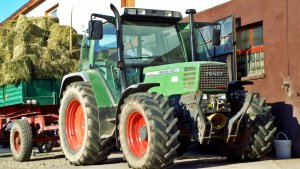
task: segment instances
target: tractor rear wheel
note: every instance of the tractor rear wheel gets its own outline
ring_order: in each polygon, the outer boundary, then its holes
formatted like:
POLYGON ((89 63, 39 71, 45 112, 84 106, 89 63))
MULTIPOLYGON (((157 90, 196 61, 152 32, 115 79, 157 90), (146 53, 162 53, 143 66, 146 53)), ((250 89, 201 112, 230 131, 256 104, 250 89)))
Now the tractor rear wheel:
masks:
POLYGON ((226 155, 229 161, 239 161, 256 160, 262 157, 266 154, 272 150, 272 144, 274 140, 274 133, 276 132, 276 128, 273 124, 275 117, 271 115, 270 111, 270 107, 266 105, 265 100, 255 95, 252 101, 248 110, 248 116, 244 120, 241 125, 239 132, 239 134, 235 140, 229 140, 229 142, 226 142, 221 145, 221 150, 224 155, 226 155))
POLYGON ((14 121, 13 124, 11 131, 10 138, 10 145, 13 157, 15 160, 20 162, 27 161, 29 160, 31 155, 32 149, 32 130, 30 124, 25 120, 16 120, 18 121, 14 121))
POLYGON ((162 95, 143 93, 135 93, 126 98, 124 103, 122 106, 122 111, 119 120, 119 130, 121 147, 128 164, 133 168, 141 168, 150 169, 163 168, 171 166, 177 155, 176 151, 180 144, 177 139, 179 134, 177 127, 177 118, 174 119, 173 108, 170 108, 167 100, 163 99, 162 95))
POLYGON ((61 101, 61 105, 59 111, 59 134, 62 148, 66 157, 72 164, 79 165, 86 165, 99 163, 105 161, 110 154, 114 146, 114 139, 111 137, 105 139, 101 139, 101 129, 99 126, 98 110, 94 94, 91 86, 89 83, 81 82, 76 82, 69 85, 64 93, 61 101))

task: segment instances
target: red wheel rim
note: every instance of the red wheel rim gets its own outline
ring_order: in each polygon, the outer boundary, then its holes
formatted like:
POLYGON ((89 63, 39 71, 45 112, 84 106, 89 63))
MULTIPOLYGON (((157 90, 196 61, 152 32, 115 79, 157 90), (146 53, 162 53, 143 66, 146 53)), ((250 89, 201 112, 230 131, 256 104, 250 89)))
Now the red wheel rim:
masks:
POLYGON ((66 115, 66 132, 67 140, 70 146, 73 150, 78 150, 81 146, 83 142, 85 133, 85 122, 84 113, 82 107, 80 103, 77 99, 72 99, 74 100, 71 100, 67 108, 66 115))
POLYGON ((131 112, 127 120, 126 128, 127 140, 129 147, 131 151, 136 157, 140 157, 144 155, 147 149, 148 143, 147 129, 146 122, 144 118, 140 112, 135 110, 131 112))
POLYGON ((21 140, 19 132, 16 130, 13 132, 13 139, 14 147, 17 153, 18 152, 19 154, 21 147, 21 140))

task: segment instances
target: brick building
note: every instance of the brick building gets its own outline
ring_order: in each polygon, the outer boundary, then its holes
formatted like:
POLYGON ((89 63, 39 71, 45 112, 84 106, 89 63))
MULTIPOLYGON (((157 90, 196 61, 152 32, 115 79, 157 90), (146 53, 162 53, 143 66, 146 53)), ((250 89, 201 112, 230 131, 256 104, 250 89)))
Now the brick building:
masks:
POLYGON ((231 1, 198 13, 194 16, 197 21, 215 21, 233 15, 235 19, 235 27, 236 37, 235 41, 236 47, 235 51, 237 63, 237 75, 239 80, 253 80, 254 86, 248 86, 246 90, 257 91, 262 95, 273 108, 272 112, 277 118, 276 123, 278 130, 286 133, 293 143, 293 156, 300 157, 300 128, 299 124, 300 118, 300 60, 298 51, 300 47, 300 19, 297 14, 300 12, 300 1, 298 0, 241 0, 231 0, 231 1))

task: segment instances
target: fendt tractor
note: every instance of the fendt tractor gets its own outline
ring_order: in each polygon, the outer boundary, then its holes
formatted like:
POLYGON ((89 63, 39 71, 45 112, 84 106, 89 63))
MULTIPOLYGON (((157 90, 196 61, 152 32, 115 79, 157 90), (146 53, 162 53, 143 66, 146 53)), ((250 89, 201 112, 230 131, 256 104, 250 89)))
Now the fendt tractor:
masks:
MULTIPOLYGON (((225 63, 213 62, 207 55, 207 60, 197 61, 197 42, 201 40, 202 36, 198 36, 200 24, 193 21, 194 10, 186 10, 190 15, 190 23, 179 23, 182 19, 181 13, 173 11, 141 9, 135 8, 124 8, 124 12, 121 16, 115 6, 111 5, 113 16, 92 13, 88 29, 82 41, 80 72, 69 74, 63 78, 60 94, 61 104, 59 111, 59 134, 63 151, 67 159, 75 165, 82 165, 97 164, 105 161, 116 146, 122 151, 129 166, 133 168, 165 168, 171 166, 175 158, 183 154, 188 148, 188 144, 192 141, 197 141, 201 144, 208 144, 214 142, 219 142, 222 151, 229 159, 252 160, 258 159, 270 151, 274 133, 276 129, 273 124, 274 118, 270 113, 270 107, 265 104, 265 99, 260 98, 258 94, 241 92, 244 82, 229 82, 228 69, 225 63), (188 42, 183 40, 188 38, 188 42)), ((220 38, 214 37, 214 44, 218 45, 220 38)), ((213 35, 220 36, 220 31, 215 29, 213 35)))

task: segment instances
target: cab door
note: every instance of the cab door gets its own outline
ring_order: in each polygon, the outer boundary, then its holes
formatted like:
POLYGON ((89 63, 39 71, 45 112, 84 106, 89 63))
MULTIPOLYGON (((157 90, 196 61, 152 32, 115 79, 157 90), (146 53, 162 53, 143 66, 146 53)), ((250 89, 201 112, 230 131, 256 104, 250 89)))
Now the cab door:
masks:
MULTIPOLYGON (((230 81, 235 80, 236 80, 236 65, 237 65, 236 61, 235 46, 234 41, 235 43, 235 19, 234 15, 232 15, 225 18, 215 21, 221 26, 215 25, 209 25, 201 27, 198 31, 200 31, 202 36, 203 36, 204 42, 204 43, 197 45, 204 45, 208 48, 210 56, 210 60, 215 61, 226 63, 227 63, 229 70, 229 75, 230 81), (212 38, 213 33, 212 32, 213 28, 219 28, 221 31, 221 42, 219 46, 214 46, 213 43, 213 36, 212 38)), ((203 48, 205 47, 200 47, 203 48)))

